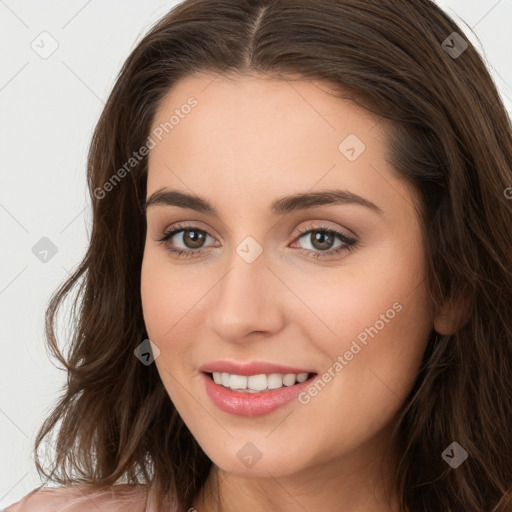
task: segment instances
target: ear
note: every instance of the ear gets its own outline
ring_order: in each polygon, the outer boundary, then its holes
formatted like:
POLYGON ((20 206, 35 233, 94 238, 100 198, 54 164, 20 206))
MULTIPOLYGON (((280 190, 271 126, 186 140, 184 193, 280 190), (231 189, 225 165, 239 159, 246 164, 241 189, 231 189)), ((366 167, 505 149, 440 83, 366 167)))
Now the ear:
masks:
POLYGON ((461 298, 457 299, 449 299, 445 301, 445 303, 434 316, 434 329, 438 334, 445 335, 452 335, 461 329, 470 319, 473 310, 473 306, 468 298, 461 298))

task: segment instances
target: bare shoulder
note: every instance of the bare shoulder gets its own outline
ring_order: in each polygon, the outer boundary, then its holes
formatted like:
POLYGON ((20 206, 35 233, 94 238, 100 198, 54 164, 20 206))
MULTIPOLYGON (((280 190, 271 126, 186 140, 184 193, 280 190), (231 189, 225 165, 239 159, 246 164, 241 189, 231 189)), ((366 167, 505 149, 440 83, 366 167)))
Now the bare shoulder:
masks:
POLYGON ((147 492, 143 486, 124 484, 119 484, 109 487, 99 488, 83 485, 66 486, 53 488, 45 487, 33 491, 25 495, 22 499, 6 508, 4 512, 98 512, 98 510, 105 512, 144 512, 146 508, 147 492))

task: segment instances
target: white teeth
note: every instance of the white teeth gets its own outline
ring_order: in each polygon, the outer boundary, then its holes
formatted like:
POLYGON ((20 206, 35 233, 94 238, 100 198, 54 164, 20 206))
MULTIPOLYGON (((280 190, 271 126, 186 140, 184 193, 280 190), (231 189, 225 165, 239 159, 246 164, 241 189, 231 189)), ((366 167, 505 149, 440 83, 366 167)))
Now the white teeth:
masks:
POLYGON ((215 383, 223 386, 232 390, 237 391, 252 393, 274 389, 278 389, 284 386, 289 386, 306 381, 308 377, 308 372, 296 374, 280 374, 276 373, 267 375, 263 374, 248 376, 244 376, 222 372, 213 372, 212 376, 215 383))
POLYGON ((265 374, 261 374, 257 375, 249 376, 248 379, 247 387, 250 389, 254 390, 259 391, 265 390, 267 387, 267 378, 265 374))
POLYGON ((267 384, 269 389, 277 389, 282 387, 283 385, 283 378, 282 374, 270 374, 267 378, 267 384))
POLYGON ((296 375, 294 374, 286 374, 283 378, 283 384, 286 386, 290 386, 295 384, 296 380, 296 375))
POLYGON ((248 384, 248 380, 247 376, 243 376, 232 374, 230 376, 229 383, 229 387, 234 390, 237 389, 246 389, 248 384))

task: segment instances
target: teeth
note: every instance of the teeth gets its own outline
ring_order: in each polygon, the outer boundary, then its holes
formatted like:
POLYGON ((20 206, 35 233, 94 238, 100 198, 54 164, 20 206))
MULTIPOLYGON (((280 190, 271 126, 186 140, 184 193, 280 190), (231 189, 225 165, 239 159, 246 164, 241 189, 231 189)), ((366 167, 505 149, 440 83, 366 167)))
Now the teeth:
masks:
POLYGON ((257 375, 249 376, 247 380, 247 387, 250 389, 257 391, 261 391, 266 389, 267 387, 267 378, 265 374, 261 374, 257 375))
POLYGON ((267 384, 269 389, 277 389, 282 387, 283 385, 283 375, 281 374, 270 374, 267 378, 267 384))
POLYGON ((278 389, 284 386, 289 386, 306 381, 308 377, 307 372, 296 374, 280 374, 276 373, 267 375, 263 374, 244 376, 222 372, 212 372, 214 382, 232 390, 237 391, 252 393, 274 389, 278 389))
POLYGON ((308 377, 308 373, 301 373, 297 375, 297 381, 300 383, 306 381, 308 377))
POLYGON ((283 384, 286 386, 290 386, 295 384, 296 380, 296 375, 294 374, 285 374, 283 378, 283 384))
POLYGON ((229 386, 232 390, 239 389, 246 389, 248 385, 248 380, 247 376, 243 376, 232 374, 231 373, 229 380, 229 386))

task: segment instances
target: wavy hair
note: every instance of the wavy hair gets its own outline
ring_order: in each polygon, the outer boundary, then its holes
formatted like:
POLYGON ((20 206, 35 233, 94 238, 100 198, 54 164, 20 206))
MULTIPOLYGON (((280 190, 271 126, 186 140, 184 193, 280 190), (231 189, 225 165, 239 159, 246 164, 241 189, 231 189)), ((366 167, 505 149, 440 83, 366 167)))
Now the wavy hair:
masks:
POLYGON ((48 346, 67 371, 67 385, 39 431, 35 443, 37 472, 51 480, 66 485, 84 484, 96 490, 122 482, 157 488, 162 497, 168 497, 176 511, 186 511, 205 483, 212 464, 178 414, 161 381, 155 365, 144 366, 133 352, 147 336, 141 308, 140 281, 146 226, 142 205, 146 196, 147 158, 143 157, 127 170, 126 164, 147 142, 156 110, 176 81, 197 72, 245 76, 262 74, 286 80, 321 80, 389 124, 390 161, 399 177, 412 185, 422 199, 418 208, 427 258, 427 285, 433 310, 450 303, 461 319, 454 334, 431 333, 416 382, 400 410, 394 434, 400 448, 395 478, 399 487, 401 511, 503 512, 512 510, 512 178, 512 132, 509 117, 482 57, 470 42, 460 56, 449 51, 456 47, 455 31, 465 40, 459 26, 430 0, 185 0, 152 26, 130 54, 119 73, 94 132, 88 157, 88 187, 94 215, 87 253, 72 275, 53 293, 46 312, 46 335, 48 346), (73 291, 71 331, 66 353, 58 346, 55 329, 60 306, 73 291), (469 453, 468 460, 453 470, 440 455, 455 440, 469 453), (46 439, 54 440, 49 467, 43 465, 38 453, 46 439))

